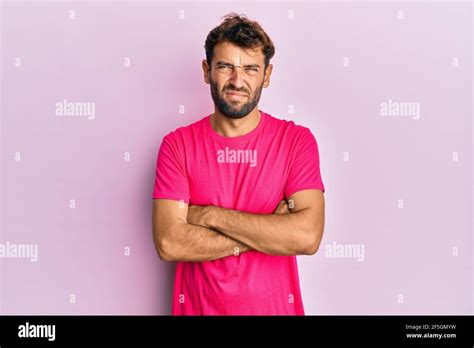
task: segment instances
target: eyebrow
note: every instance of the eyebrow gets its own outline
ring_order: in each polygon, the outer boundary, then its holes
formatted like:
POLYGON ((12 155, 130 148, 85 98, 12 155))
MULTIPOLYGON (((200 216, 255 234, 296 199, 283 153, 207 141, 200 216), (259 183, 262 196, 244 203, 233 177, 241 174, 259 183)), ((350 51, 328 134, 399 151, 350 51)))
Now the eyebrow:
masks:
MULTIPOLYGON (((258 64, 248 64, 243 66, 244 67, 256 67, 260 68, 260 65, 258 64)), ((215 64, 225 64, 232 65, 234 64, 224 61, 219 61, 215 64)))

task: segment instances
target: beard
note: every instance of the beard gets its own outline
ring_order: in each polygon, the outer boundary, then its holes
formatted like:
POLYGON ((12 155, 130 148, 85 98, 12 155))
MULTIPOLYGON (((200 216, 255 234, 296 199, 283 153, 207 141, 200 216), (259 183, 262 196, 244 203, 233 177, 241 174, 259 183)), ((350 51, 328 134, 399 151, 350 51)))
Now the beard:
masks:
POLYGON ((254 94, 252 95, 245 89, 238 90, 231 85, 223 89, 222 93, 219 93, 218 90, 217 83, 211 79, 210 81, 211 91, 211 95, 215 105, 218 110, 225 116, 229 118, 235 119, 239 119, 244 117, 248 115, 257 105, 260 99, 263 86, 263 80, 261 85, 257 88, 254 94), (225 100, 224 96, 227 91, 232 91, 244 93, 248 94, 245 98, 249 98, 248 102, 244 103, 240 101, 233 101, 229 102, 225 100))

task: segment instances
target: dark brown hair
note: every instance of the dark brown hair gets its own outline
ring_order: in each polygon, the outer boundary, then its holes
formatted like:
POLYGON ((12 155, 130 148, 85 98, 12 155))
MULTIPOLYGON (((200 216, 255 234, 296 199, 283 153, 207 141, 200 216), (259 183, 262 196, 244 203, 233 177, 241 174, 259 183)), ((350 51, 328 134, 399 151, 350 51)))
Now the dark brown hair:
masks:
POLYGON ((233 12, 231 12, 223 17, 223 22, 212 30, 208 35, 205 42, 206 58, 210 68, 214 52, 213 51, 216 45, 223 42, 229 42, 243 48, 250 48, 254 49, 260 46, 265 58, 265 68, 267 67, 275 52, 275 49, 272 41, 258 22, 250 20, 244 15, 239 15, 233 12))

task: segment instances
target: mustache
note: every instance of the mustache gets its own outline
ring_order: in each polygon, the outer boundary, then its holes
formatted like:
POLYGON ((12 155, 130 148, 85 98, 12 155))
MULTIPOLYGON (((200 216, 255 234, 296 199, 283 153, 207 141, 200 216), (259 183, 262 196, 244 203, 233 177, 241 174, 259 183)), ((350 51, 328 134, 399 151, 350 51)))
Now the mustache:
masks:
POLYGON ((245 93, 247 96, 251 94, 245 89, 240 89, 240 90, 230 87, 223 89, 223 92, 232 91, 241 93, 245 93))

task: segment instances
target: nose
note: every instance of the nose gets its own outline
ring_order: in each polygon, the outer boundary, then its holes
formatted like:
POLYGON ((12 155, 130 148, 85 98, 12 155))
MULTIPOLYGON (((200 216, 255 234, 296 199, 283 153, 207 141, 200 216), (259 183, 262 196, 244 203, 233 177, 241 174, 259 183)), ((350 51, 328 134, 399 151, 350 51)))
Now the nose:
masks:
POLYGON ((236 89, 240 90, 244 85, 243 80, 243 75, 244 73, 242 68, 236 66, 233 70, 232 74, 230 78, 230 82, 234 85, 236 89))

